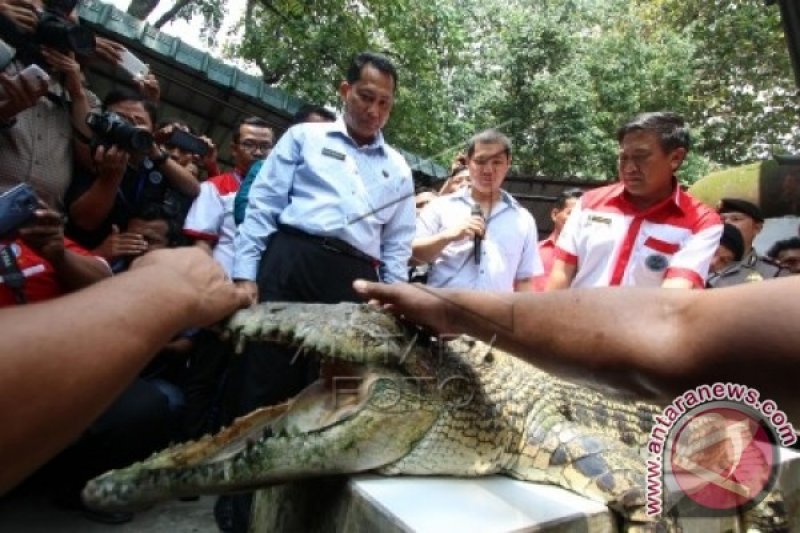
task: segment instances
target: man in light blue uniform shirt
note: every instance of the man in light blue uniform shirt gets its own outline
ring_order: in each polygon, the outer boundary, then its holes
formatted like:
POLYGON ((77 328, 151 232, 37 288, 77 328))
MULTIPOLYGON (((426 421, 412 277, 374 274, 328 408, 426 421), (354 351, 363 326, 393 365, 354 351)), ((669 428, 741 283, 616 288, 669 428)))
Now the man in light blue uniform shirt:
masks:
MULTIPOLYGON (((416 231, 412 173, 401 154, 385 143, 381 131, 390 116, 397 83, 396 68, 383 56, 366 52, 355 57, 339 90, 344 105, 343 117, 333 123, 301 124, 287 130, 263 165, 250 190, 245 217, 235 241, 234 280, 247 289, 253 301, 298 301, 328 303, 360 300, 351 285, 358 277, 387 282, 406 282, 412 240, 416 231)), ((291 352, 273 345, 252 344, 241 357, 240 413, 246 413, 258 407, 278 403, 298 393, 318 370, 291 352)), ((234 531, 246 530, 248 500, 237 496, 234 506, 234 531)))
POLYGON ((312 236, 337 238, 374 259, 376 266, 381 261, 380 278, 388 282, 406 281, 407 267, 415 226, 412 176, 403 156, 385 143, 379 130, 371 143, 358 146, 349 133, 346 116, 332 123, 299 125, 288 130, 273 150, 274 155, 265 161, 251 188, 245 219, 240 227, 236 242, 236 259, 233 277, 237 280, 256 280, 262 255, 268 246, 268 240, 274 231, 287 227, 300 230, 312 236))

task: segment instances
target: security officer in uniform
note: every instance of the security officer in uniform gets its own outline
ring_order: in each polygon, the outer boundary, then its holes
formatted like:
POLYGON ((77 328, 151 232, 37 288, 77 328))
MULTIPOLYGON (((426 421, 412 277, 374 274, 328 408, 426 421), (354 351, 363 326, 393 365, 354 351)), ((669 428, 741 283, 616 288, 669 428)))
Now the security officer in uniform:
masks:
POLYGON ((789 275, 788 271, 769 258, 758 255, 752 246, 755 237, 763 227, 764 217, 759 207, 750 201, 736 198, 725 198, 718 203, 717 210, 725 223, 734 225, 739 229, 744 240, 745 250, 741 261, 733 263, 721 271, 710 276, 706 285, 711 288, 725 287, 739 284, 759 281, 789 275))

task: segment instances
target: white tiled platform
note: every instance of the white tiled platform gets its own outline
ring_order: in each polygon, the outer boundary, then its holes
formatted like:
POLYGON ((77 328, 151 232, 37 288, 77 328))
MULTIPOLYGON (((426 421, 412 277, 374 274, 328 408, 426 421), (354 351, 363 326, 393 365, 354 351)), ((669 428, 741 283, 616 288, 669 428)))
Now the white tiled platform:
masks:
MULTIPOLYGON (((374 475, 357 476, 303 481, 266 489, 258 493, 251 528, 252 533, 301 531, 305 533, 318 532, 408 532, 433 533, 453 531, 491 533, 498 532, 570 532, 595 533, 616 531, 615 519, 605 506, 560 488, 518 481, 502 476, 466 479, 438 477, 385 477, 374 475)), ((781 455, 783 466, 778 483, 784 492, 794 531, 800 529, 800 455, 784 450, 781 455)), ((687 518, 680 520, 685 533, 725 531, 740 532, 736 517, 720 518, 687 518)))

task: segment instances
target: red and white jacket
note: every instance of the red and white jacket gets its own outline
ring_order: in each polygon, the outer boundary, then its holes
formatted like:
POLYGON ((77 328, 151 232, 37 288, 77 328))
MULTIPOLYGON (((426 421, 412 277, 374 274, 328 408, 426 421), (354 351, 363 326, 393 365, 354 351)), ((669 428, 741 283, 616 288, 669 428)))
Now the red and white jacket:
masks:
POLYGON ((234 252, 233 242, 236 232, 236 226, 233 214, 235 197, 241 183, 240 175, 236 172, 217 175, 202 183, 200 193, 191 206, 184 223, 183 233, 192 238, 207 241, 213 248, 213 256, 223 267, 229 276, 232 272, 234 252))
POLYGON ((667 278, 685 278, 698 288, 703 287, 713 255, 719 244, 722 228, 721 220, 716 212, 676 186, 674 194, 658 204, 641 211, 635 208, 625 196, 623 184, 615 184, 586 192, 573 209, 558 240, 555 252, 556 258, 577 266, 577 273, 570 287, 634 286, 657 287, 667 278))

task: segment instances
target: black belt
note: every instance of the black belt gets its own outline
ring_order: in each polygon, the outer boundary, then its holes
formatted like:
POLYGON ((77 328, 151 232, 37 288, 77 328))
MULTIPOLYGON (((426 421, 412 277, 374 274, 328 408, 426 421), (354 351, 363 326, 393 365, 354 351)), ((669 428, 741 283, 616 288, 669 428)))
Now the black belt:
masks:
POLYGON ((338 238, 313 235, 291 226, 279 224, 277 229, 282 233, 315 243, 328 250, 336 252, 368 263, 372 266, 377 268, 383 264, 381 261, 363 252, 344 241, 338 238))

